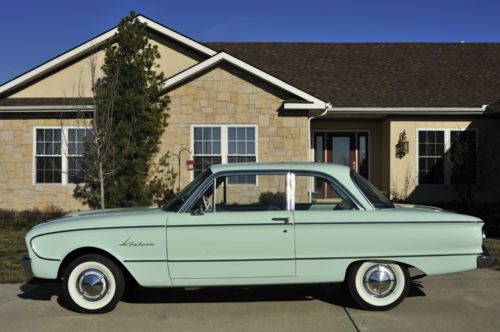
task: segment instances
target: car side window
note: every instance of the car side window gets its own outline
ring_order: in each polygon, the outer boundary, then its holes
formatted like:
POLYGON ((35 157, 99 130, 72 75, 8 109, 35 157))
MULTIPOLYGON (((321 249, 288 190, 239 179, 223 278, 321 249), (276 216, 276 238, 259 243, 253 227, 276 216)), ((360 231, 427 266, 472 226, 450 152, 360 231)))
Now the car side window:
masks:
MULTIPOLYGON (((215 213, 234 212, 269 211, 279 211, 287 209, 286 186, 286 174, 282 174, 262 174, 250 175, 255 177, 255 184, 247 185, 234 185, 231 180, 235 176, 219 176, 216 181, 215 202, 215 213)), ((237 176, 249 176, 241 174, 237 176)))
POLYGON ((356 206, 346 193, 342 190, 332 181, 324 177, 316 175, 303 175, 297 174, 295 177, 295 210, 316 210, 320 211, 329 210, 352 210, 356 209, 356 206))

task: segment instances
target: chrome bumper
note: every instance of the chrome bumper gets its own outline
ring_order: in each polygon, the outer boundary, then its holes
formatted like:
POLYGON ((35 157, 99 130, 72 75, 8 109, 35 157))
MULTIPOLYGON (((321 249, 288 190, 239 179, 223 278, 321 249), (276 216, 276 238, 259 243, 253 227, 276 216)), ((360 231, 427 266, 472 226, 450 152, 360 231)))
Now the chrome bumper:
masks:
POLYGON ((484 244, 483 247, 483 254, 478 256, 477 259, 477 268, 484 268, 488 267, 492 257, 491 256, 485 246, 484 244))
POLYGON ((33 274, 31 266, 31 260, 28 256, 24 256, 21 260, 20 262, 26 274, 31 277, 33 276, 33 274))

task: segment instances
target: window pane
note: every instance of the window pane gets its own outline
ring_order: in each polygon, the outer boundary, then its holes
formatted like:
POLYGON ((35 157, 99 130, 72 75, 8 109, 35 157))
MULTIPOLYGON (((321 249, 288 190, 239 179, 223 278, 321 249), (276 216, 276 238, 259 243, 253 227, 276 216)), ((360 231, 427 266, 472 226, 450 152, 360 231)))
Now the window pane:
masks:
POLYGON ((255 154, 255 142, 253 141, 247 143, 247 154, 255 154))
POLYGON ((214 142, 213 143, 213 147, 212 154, 221 154, 221 143, 220 141, 216 141, 214 142))
POLYGON ((74 142, 75 140, 76 142, 76 130, 74 129, 68 129, 68 141, 74 142))
POLYGON ((305 176, 299 175, 295 177, 295 210, 319 210, 323 211, 330 210, 351 210, 356 208, 354 204, 343 191, 339 190, 334 184, 320 177, 312 176, 305 176))
POLYGON ((221 138, 221 131, 220 127, 214 127, 212 133, 213 137, 211 138, 214 140, 220 140, 221 138))
POLYGON ((255 128, 253 127, 247 127, 247 136, 246 134, 247 140, 255 140, 255 128))
MULTIPOLYGON (((218 184, 216 196, 216 213, 231 212, 266 211, 273 211, 286 210, 286 174, 258 174, 259 180, 257 185, 253 186, 231 186, 229 182, 229 177, 220 177, 216 180, 218 184)), ((255 179, 256 175, 243 173, 243 174, 231 177, 239 180, 251 178, 255 179)))
POLYGON ((53 129, 45 129, 44 132, 44 140, 47 141, 52 141, 53 139, 53 129))
POLYGON ((237 140, 242 141, 244 141, 246 139, 245 128, 241 127, 238 127, 237 130, 237 140))
POLYGON ((194 140, 201 140, 202 138, 202 128, 198 127, 196 128, 194 128, 194 140))
POLYGON ((203 130, 203 140, 208 141, 212 139, 212 129, 209 127, 204 127, 203 130))
POLYGON ((228 129, 228 138, 231 142, 231 140, 236 140, 236 128, 232 127, 228 129))
POLYGON ((36 132, 36 138, 37 142, 43 142, 44 138, 44 130, 42 129, 37 129, 36 132))
POLYGON ((234 142, 229 142, 228 145, 228 154, 232 155, 235 154, 236 154, 236 143, 234 142))
POLYGON ((201 154, 202 152, 202 143, 200 142, 195 142, 194 145, 194 154, 201 154))

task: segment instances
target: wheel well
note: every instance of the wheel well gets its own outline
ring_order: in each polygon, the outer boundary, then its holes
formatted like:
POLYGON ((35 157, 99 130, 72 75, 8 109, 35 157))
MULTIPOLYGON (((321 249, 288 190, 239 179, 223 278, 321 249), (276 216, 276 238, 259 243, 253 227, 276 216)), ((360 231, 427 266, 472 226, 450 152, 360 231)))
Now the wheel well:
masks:
POLYGON ((410 268, 415 268, 414 266, 401 262, 390 260, 377 260, 363 259, 365 260, 360 260, 351 262, 348 266, 345 273, 344 280, 345 281, 347 281, 350 270, 353 268, 354 264, 359 263, 376 261, 377 262, 394 263, 402 266, 409 269, 410 268))
POLYGON ((135 279, 130 273, 126 267, 115 257, 109 253, 104 250, 98 248, 92 247, 82 247, 84 248, 79 248, 73 251, 66 255, 60 265, 58 272, 58 280, 62 279, 65 269, 70 265, 72 261, 81 256, 88 254, 98 254, 106 257, 113 261, 121 270, 124 276, 126 281, 138 283, 135 279))

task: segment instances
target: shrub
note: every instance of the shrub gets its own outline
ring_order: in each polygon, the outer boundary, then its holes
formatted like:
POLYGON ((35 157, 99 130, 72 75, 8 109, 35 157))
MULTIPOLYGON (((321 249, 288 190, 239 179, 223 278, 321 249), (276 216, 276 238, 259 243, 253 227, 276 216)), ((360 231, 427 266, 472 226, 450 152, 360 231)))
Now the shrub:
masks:
POLYGON ((65 213, 63 210, 54 206, 50 206, 42 210, 37 208, 18 211, 4 209, 0 209, 0 229, 15 229, 19 230, 24 229, 28 229, 41 222, 48 220, 56 219, 64 215, 65 213))

